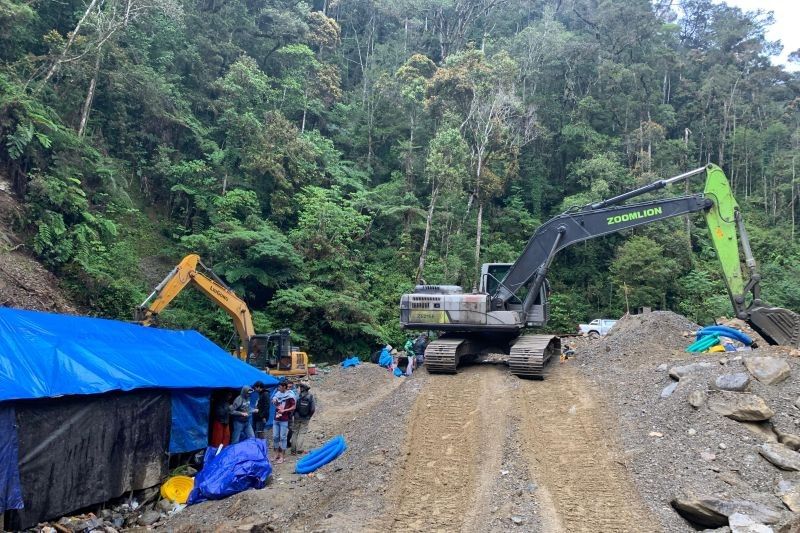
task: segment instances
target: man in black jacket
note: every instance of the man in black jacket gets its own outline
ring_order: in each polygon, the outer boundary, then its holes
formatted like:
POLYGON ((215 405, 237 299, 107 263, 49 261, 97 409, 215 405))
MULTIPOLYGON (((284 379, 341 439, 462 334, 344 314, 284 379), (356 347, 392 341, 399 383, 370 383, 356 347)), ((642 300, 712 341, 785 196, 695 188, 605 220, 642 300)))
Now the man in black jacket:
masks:
POLYGON ((315 412, 316 406, 314 397, 310 392, 310 386, 305 383, 299 383, 299 395, 296 404, 292 426, 293 434, 291 448, 292 454, 304 453, 302 444, 308 429, 308 424, 315 412))

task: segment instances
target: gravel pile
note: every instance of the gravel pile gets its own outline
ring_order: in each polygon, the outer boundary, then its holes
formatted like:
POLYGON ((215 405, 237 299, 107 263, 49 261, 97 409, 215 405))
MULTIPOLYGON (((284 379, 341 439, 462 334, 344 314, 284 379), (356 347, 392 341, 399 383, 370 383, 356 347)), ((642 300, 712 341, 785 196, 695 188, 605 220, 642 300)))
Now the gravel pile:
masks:
POLYGON ((690 524, 674 511, 670 504, 674 498, 686 497, 748 500, 780 513, 782 521, 789 520, 792 515, 779 496, 778 483, 800 484, 800 473, 778 469, 758 452, 764 442, 776 441, 779 433, 800 435, 800 410, 795 404, 800 394, 800 371, 796 358, 788 357, 786 349, 767 347, 747 352, 690 355, 683 350, 694 338, 684 335, 698 327, 686 318, 668 312, 655 312, 622 319, 603 341, 574 340, 577 356, 574 362, 595 382, 606 390, 610 409, 618 416, 620 441, 624 447, 626 466, 646 501, 667 531, 694 531, 690 524), (708 405, 727 394, 740 399, 742 393, 723 393, 714 389, 717 376, 744 372, 750 379, 747 391, 760 397, 775 413, 769 420, 758 424, 738 422, 711 410, 708 405), (753 378, 744 363, 748 357, 768 356, 787 362, 792 372, 787 380, 768 385, 753 378), (689 396, 706 398, 698 409, 689 404, 689 396), (683 374, 679 381, 669 374, 683 374), (675 367, 693 365, 678 372, 675 367))

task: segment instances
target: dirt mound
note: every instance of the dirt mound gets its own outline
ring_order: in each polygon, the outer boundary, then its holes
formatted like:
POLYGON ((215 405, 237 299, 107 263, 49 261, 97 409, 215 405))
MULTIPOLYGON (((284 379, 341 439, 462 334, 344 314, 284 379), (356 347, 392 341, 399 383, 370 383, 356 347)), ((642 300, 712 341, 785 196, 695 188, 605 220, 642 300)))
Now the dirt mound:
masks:
POLYGON ((699 326, 681 315, 668 311, 657 311, 638 315, 626 315, 616 323, 609 333, 600 343, 599 347, 604 350, 609 348, 613 351, 625 351, 636 350, 644 345, 657 344, 660 349, 670 350, 683 349, 692 341, 687 342, 688 334, 698 330, 699 326))
POLYGON ((22 218, 22 208, 15 199, 0 189, 0 306, 66 313, 78 313, 76 309, 63 294, 56 277, 30 256, 23 242, 12 230, 14 223, 22 218))

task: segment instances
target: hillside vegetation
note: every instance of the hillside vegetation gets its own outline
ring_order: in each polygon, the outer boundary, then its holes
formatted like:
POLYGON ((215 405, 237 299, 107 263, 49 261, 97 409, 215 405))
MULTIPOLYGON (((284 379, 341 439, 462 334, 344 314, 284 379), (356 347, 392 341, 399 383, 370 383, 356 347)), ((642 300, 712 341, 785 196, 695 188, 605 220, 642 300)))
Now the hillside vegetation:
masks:
MULTIPOLYGON (((480 261, 513 261, 537 225, 561 211, 711 162, 723 166, 743 208, 764 277, 764 297, 773 304, 800 310, 800 248, 797 243, 797 156, 800 143, 800 76, 768 61, 780 45, 764 37, 772 15, 698 0, 318 0, 309 3, 281 0, 0 0, 0 166, 25 209, 15 228, 40 261, 60 277, 76 304, 99 315, 124 319, 183 254, 194 251, 252 305, 259 331, 290 326, 298 342, 320 358, 365 352, 378 342, 401 342, 396 302, 417 281, 473 286, 480 261)), ((552 267, 552 329, 573 330, 576 322, 642 305, 675 310, 701 322, 728 311, 727 296, 701 219, 681 219, 582 244, 564 252, 552 267)), ((233 330, 227 317, 189 290, 163 317, 167 326, 197 328, 224 344, 233 330)))

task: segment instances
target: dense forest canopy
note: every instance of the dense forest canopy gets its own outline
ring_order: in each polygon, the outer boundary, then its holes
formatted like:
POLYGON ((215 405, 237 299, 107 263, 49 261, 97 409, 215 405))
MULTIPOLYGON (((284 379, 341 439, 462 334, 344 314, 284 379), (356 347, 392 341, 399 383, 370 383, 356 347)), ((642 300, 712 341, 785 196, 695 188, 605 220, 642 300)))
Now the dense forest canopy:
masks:
MULTIPOLYGON (((800 248, 797 243, 798 191, 795 162, 800 142, 800 76, 768 61, 781 45, 764 37, 772 14, 746 11, 705 0, 317 0, 312 3, 280 0, 0 0, 0 168, 27 210, 18 224, 36 255, 65 281, 77 300, 95 314, 124 319, 181 256, 193 250, 251 304, 259 331, 290 327, 301 345, 318 358, 365 352, 378 342, 401 342, 397 306, 400 295, 419 281, 474 286, 478 263, 514 260, 537 225, 561 211, 711 162, 723 166, 743 208, 764 277, 764 297, 773 304, 800 310, 800 248)), ((578 320, 622 314, 627 306, 669 307, 701 322, 730 311, 720 273, 701 218, 680 219, 577 245, 561 254, 551 269, 553 330, 573 331, 578 320)), ((228 318, 192 291, 186 292, 163 317, 169 327, 196 327, 224 344, 233 329, 228 318)))

